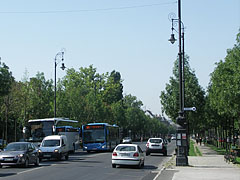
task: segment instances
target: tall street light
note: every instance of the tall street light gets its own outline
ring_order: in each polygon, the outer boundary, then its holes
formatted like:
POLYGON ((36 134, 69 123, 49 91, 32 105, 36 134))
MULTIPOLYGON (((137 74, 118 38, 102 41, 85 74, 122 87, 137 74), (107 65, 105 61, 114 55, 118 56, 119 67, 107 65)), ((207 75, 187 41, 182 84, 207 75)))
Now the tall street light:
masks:
POLYGON ((172 44, 174 44, 176 40, 174 36, 173 31, 174 29, 179 35, 179 50, 178 54, 179 60, 179 88, 179 110, 177 119, 177 123, 181 126, 178 126, 177 131, 177 138, 176 142, 177 148, 176 165, 179 166, 187 166, 188 164, 187 149, 187 133, 186 129, 187 127, 186 120, 184 116, 184 25, 182 21, 181 20, 181 0, 178 0, 178 19, 176 19, 172 18, 172 32, 171 36, 169 40, 172 44), (173 26, 174 26, 174 22, 178 22, 178 31, 175 30, 173 26), (181 32, 182 28, 183 30, 183 35, 181 32))
POLYGON ((62 62, 62 66, 60 68, 63 70, 66 68, 63 62, 64 60, 64 51, 60 51, 62 52, 58 52, 55 57, 54 62, 55 60, 55 74, 54 89, 54 118, 56 118, 56 71, 57 65, 61 62, 62 62))

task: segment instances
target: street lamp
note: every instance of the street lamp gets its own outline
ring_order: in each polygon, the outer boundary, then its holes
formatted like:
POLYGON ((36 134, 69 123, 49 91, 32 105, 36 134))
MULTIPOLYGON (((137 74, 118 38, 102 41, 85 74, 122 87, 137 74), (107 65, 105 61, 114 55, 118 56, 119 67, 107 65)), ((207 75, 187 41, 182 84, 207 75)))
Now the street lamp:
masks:
POLYGON ((186 128, 187 128, 186 124, 186 120, 184 116, 184 25, 182 21, 181 20, 181 0, 178 0, 178 19, 171 18, 172 22, 172 32, 171 36, 169 40, 172 44, 174 44, 176 40, 173 33, 174 30, 179 33, 179 50, 178 54, 179 58, 179 104, 179 110, 177 119, 177 123, 181 126, 178 126, 177 131, 177 138, 176 142, 177 148, 176 165, 179 166, 187 166, 188 164, 187 149, 187 132, 186 128), (174 24, 174 22, 178 22, 178 31, 174 29, 174 24), (181 35, 181 30, 183 30, 183 32, 181 35))
POLYGON ((54 89, 54 118, 56 118, 56 68, 57 66, 60 62, 61 61, 62 62, 62 66, 60 68, 63 70, 66 68, 63 62, 64 60, 64 52, 62 51, 60 52, 58 52, 55 57, 54 62, 55 60, 55 74, 54 89), (61 58, 60 61, 59 60, 58 62, 59 58, 58 60, 59 56, 61 58))

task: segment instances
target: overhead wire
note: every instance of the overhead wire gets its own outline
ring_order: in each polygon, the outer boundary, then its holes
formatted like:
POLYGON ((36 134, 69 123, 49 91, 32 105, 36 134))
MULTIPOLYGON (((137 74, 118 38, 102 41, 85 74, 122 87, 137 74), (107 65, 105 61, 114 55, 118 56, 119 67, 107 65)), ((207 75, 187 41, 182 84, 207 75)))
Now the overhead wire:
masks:
POLYGON ((72 13, 89 12, 106 11, 118 10, 131 9, 140 8, 156 6, 168 5, 177 3, 177 1, 173 1, 173 2, 160 3, 152 4, 139 5, 131 6, 115 7, 107 8, 91 9, 87 9, 71 10, 59 10, 41 11, 0 11, 0 14, 47 14, 64 13, 72 13))

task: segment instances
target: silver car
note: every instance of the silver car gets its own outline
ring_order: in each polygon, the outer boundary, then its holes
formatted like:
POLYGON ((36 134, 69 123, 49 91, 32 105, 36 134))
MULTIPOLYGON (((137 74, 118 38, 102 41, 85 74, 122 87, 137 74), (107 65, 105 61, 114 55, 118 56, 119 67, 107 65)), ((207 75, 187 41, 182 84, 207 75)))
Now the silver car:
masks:
POLYGON ((132 139, 130 137, 127 137, 123 138, 123 139, 122 143, 129 144, 133 143, 132 142, 132 139))
POLYGON ((137 167, 140 168, 144 166, 144 162, 145 158, 144 154, 142 150, 138 145, 134 144, 119 144, 114 150, 112 154, 112 167, 115 168, 116 168, 117 165, 132 165, 137 167))
POLYGON ((4 150, 0 152, 0 169, 3 165, 4 166, 21 165, 28 168, 29 164, 36 164, 34 165, 39 166, 39 159, 38 150, 34 144, 29 142, 12 142, 14 143, 9 143, 4 150))

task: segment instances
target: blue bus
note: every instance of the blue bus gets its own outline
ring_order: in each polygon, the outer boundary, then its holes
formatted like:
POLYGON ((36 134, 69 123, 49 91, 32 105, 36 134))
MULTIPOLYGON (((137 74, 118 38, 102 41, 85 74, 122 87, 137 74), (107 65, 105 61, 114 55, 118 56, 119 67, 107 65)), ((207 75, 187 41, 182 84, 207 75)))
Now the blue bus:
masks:
POLYGON ((119 126, 115 125, 111 125, 107 123, 89 123, 91 124, 83 125, 82 128, 82 134, 83 150, 88 152, 93 151, 110 151, 114 149, 120 142, 120 137, 119 126))

